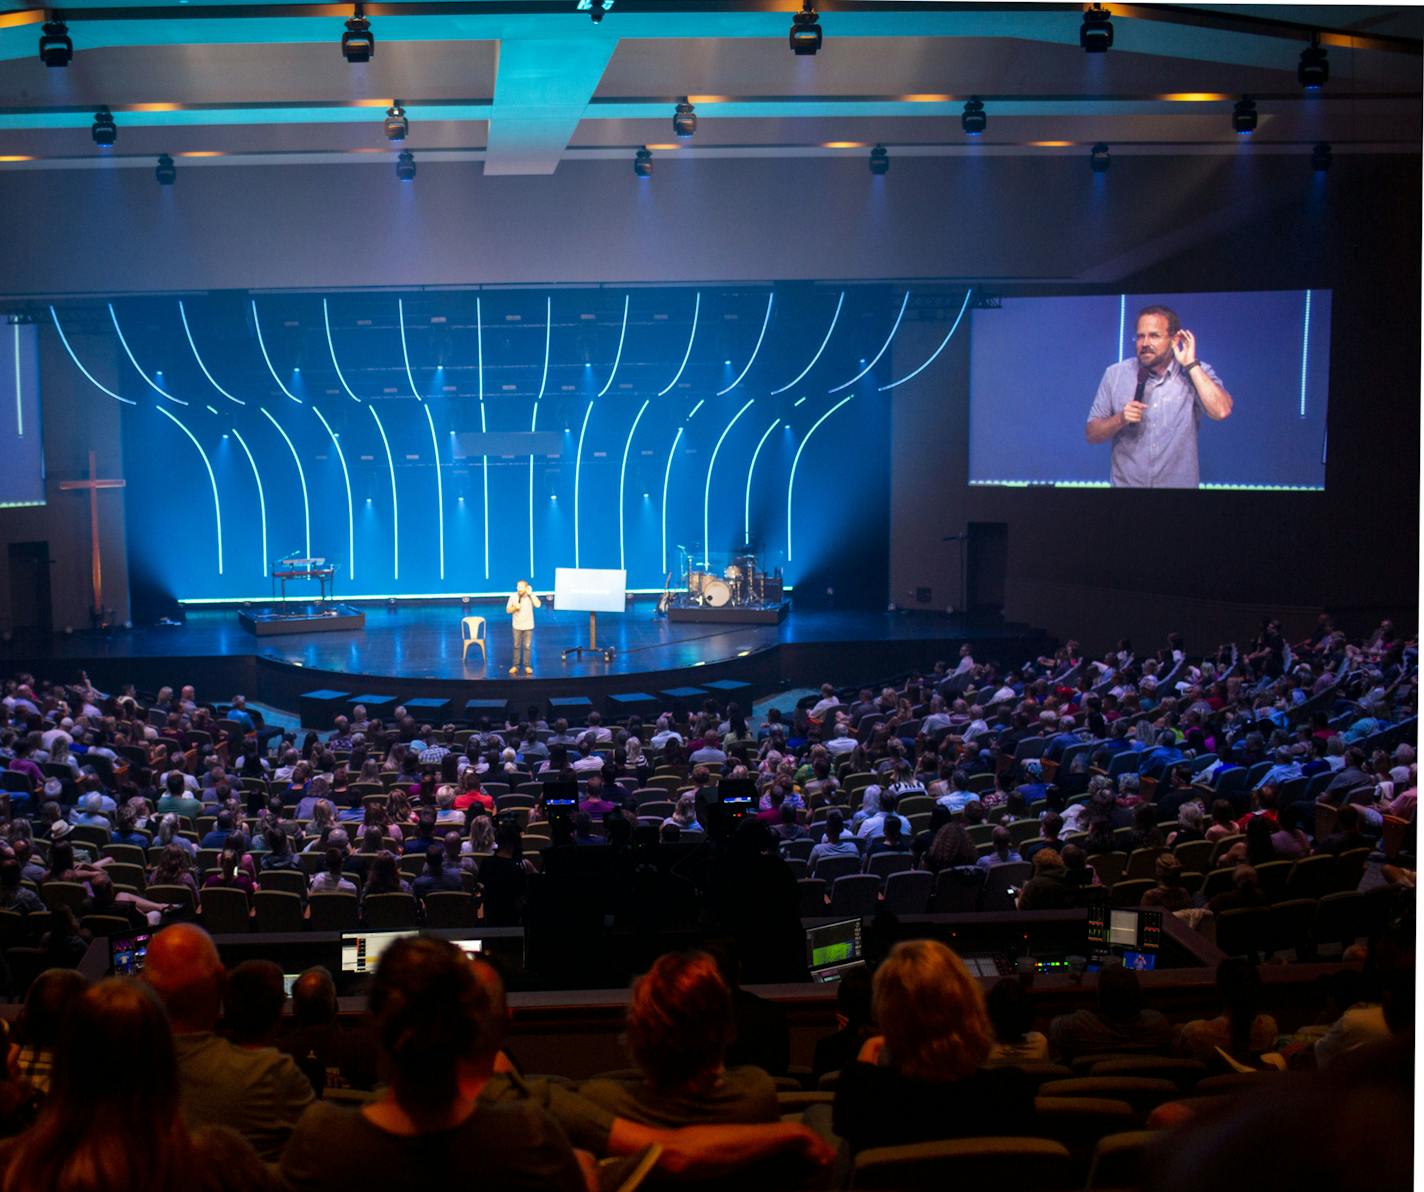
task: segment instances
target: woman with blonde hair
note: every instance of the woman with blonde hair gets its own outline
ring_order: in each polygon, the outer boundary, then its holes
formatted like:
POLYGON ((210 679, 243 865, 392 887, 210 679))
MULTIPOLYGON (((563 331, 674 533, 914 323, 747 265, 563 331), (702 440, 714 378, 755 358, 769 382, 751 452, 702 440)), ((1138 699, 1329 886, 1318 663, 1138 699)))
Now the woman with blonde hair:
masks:
POLYGON ((1027 1123, 1033 1116, 1034 1085, 1022 1070, 984 1067, 994 1040, 981 988, 957 955, 935 940, 909 940, 896 944, 875 974, 872 990, 873 1014, 881 1032, 865 1041, 857 1061, 842 1071, 833 1108, 834 1129, 854 1149, 1004 1133, 1005 1123, 1027 1123))

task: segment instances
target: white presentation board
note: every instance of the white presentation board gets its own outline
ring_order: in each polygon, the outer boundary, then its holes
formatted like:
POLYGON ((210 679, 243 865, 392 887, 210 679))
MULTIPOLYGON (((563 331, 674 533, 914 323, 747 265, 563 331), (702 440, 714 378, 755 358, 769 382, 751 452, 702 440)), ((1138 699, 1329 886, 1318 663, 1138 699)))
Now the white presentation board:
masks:
POLYGON ((625 608, 626 571, 572 568, 555 568, 555 609, 562 611, 623 612, 625 608))

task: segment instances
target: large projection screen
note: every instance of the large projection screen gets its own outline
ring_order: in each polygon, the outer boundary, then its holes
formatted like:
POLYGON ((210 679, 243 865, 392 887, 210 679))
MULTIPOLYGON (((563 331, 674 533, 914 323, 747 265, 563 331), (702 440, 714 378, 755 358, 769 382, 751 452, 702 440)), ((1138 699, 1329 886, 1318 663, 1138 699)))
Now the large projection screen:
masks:
POLYGON ((555 568, 555 608, 560 611, 623 612, 626 605, 626 571, 576 568, 555 568))

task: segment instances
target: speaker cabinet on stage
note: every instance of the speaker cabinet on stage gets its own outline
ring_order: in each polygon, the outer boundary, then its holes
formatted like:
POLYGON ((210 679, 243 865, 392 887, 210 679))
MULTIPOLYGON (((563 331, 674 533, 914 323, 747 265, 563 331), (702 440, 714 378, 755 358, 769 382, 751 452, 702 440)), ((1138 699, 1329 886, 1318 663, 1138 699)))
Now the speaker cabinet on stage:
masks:
POLYGON ((969 522, 967 528, 967 599, 969 611, 1002 614, 1004 608, 1007 559, 1007 524, 1003 522, 969 522))

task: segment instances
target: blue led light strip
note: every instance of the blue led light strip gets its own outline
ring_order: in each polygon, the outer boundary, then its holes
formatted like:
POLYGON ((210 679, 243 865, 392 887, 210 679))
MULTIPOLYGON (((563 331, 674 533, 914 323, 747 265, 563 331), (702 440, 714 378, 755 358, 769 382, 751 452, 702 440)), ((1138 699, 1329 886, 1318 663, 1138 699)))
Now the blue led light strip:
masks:
POLYGON ((397 489, 393 458, 386 433, 374 405, 367 405, 378 429, 387 459, 391 485, 393 517, 393 579, 399 580, 399 546, 400 540, 397 489))
POLYGON ((229 393, 217 383, 203 361, 198 351, 187 320, 183 302, 179 299, 178 303, 181 320, 194 357, 204 375, 218 392, 234 403, 245 406, 245 402, 229 393))
POLYGON ((644 401, 633 421, 627 436, 620 466, 618 494, 619 553, 620 569, 626 570, 624 517, 624 489, 627 463, 632 441, 640 420, 650 405, 650 399, 644 401))
POLYGON ((944 339, 927 360, 916 369, 901 379, 879 387, 879 391, 883 392, 894 388, 910 380, 929 367, 949 343, 953 337, 968 307, 972 293, 972 288, 967 290, 960 310, 944 339))
POLYGON ((667 565, 667 497, 671 468, 677 447, 683 434, 684 427, 679 426, 667 458, 661 504, 661 550, 662 570, 666 574, 668 570, 667 565))
POLYGON ((24 427, 20 354, 20 324, 16 322, 13 326, 13 342, 15 385, 15 396, 18 438, 24 438, 24 427))
MULTIPOLYGON (((481 300, 477 296, 477 370, 480 417, 482 434, 487 431, 484 400, 482 320, 482 311, 481 300)), ((484 576, 487 580, 490 575, 489 526, 488 454, 483 454, 482 459, 483 519, 484 541, 484 576)))
POLYGON ((1124 337, 1125 333, 1126 294, 1120 295, 1119 321, 1118 342, 1118 360, 1125 359, 1124 337))
POLYGON ((242 448, 251 466, 258 491, 261 533, 262 574, 265 579, 268 574, 268 547, 267 520, 264 491, 255 459, 247 444, 237 429, 233 427, 231 432, 242 448))
POLYGON ((334 344, 330 324, 327 300, 324 298, 322 302, 324 322, 330 357, 339 382, 344 390, 351 399, 359 403, 361 399, 355 395, 347 383, 340 369, 334 349, 334 344))
POLYGON ((121 403, 133 406, 138 405, 135 401, 125 398, 101 384, 81 363, 71 347, 63 330, 54 307, 50 304, 49 308, 55 328, 66 351, 81 373, 97 388, 102 392, 121 403))
POLYGON ((271 422, 287 445, 297 468, 302 494, 304 517, 305 548, 304 557, 311 557, 310 509, 307 483, 301 460, 291 439, 281 425, 265 407, 260 407, 260 412, 271 422))
POLYGON ((608 379, 596 396, 601 398, 609 391, 617 374, 621 358, 627 326, 630 296, 625 295, 625 302, 618 346, 613 367, 608 379))
POLYGON ((439 544, 439 571, 441 580, 444 581, 446 568, 445 559, 443 491, 443 481, 441 472, 440 451, 430 407, 424 406, 431 437, 437 484, 437 529, 439 544))
POLYGON ((354 513, 350 481, 344 454, 335 433, 317 408, 313 405, 311 409, 327 431, 337 455, 343 473, 348 511, 348 579, 354 581, 356 577, 354 547, 354 513))
POLYGON ((790 473, 787 492, 787 561, 792 559, 792 499, 797 468, 803 451, 818 428, 836 411, 853 399, 855 395, 851 394, 841 400, 825 412, 811 427, 803 438, 796 451, 790 473))
POLYGON ((252 299, 251 304, 255 332, 261 353, 272 377, 281 392, 290 399, 299 404, 303 404, 301 399, 294 394, 283 384, 274 367, 268 354, 262 334, 255 299, 252 299))
MULTIPOLYGON (((551 297, 546 299, 546 339, 543 370, 539 391, 535 398, 531 420, 531 434, 536 431, 539 402, 543 398, 546 386, 549 362, 551 333, 551 297)), ((529 530, 529 576, 531 581, 535 571, 534 504, 534 454, 528 455, 528 508, 529 530)))
POLYGON ((188 406, 188 402, 178 399, 156 384, 139 365, 128 345, 120 327, 113 304, 107 305, 117 337, 132 365, 149 387, 166 399, 179 405, 188 406))
POLYGON ((177 425, 194 445, 202 460, 209 477, 214 502, 216 531, 217 569, 220 576, 224 573, 221 513, 219 495, 214 473, 207 455, 198 440, 184 423, 164 408, 155 405, 154 408, 177 425))
POLYGON ((770 390, 771 395, 777 395, 794 387, 810 372, 823 353, 836 326, 842 309, 845 295, 843 290, 839 296, 833 317, 821 344, 809 363, 794 380, 781 388, 770 390))
POLYGON ((699 399, 690 410, 685 420, 686 421, 690 421, 693 416, 700 410, 705 403, 705 399, 699 399))
POLYGON ((423 401, 414 382, 409 360, 403 309, 403 300, 398 298, 398 318, 402 351, 405 370, 411 392, 417 401, 423 401))
POLYGON ((710 486, 717 457, 724 440, 735 424, 755 402, 754 398, 743 405, 728 423, 717 440, 709 461, 704 488, 703 531, 704 569, 710 568, 710 537, 709 533, 710 517, 710 486))
POLYGON ((724 395, 737 387, 749 372, 761 348, 771 315, 774 298, 774 291, 768 295, 768 302, 760 333, 752 354, 745 367, 735 380, 724 389, 717 391, 716 396, 724 395))
POLYGON ((678 382, 689 360, 696 334, 700 309, 700 291, 696 295, 690 336, 685 354, 677 372, 670 383, 656 395, 659 397, 666 395, 678 382))
POLYGON ((872 370, 888 349, 897 332, 908 304, 910 291, 906 290, 902 305, 889 335, 879 351, 871 361, 857 374, 848 381, 829 390, 831 394, 841 391, 853 385, 872 370))
POLYGON ((580 481, 582 452, 587 426, 594 404, 591 400, 587 406, 581 428, 576 451, 574 494, 574 527, 575 567, 580 567, 580 481))
POLYGON ((1308 288, 1305 292, 1304 321, 1302 337, 1300 394, 1299 416, 1302 420, 1306 417, 1308 349, 1310 325, 1312 292, 1308 288))
POLYGON ((782 421, 778 416, 768 427, 760 439, 753 453, 748 469, 745 488, 744 507, 744 541, 750 542, 750 497, 753 473, 761 450, 771 433, 782 421))

